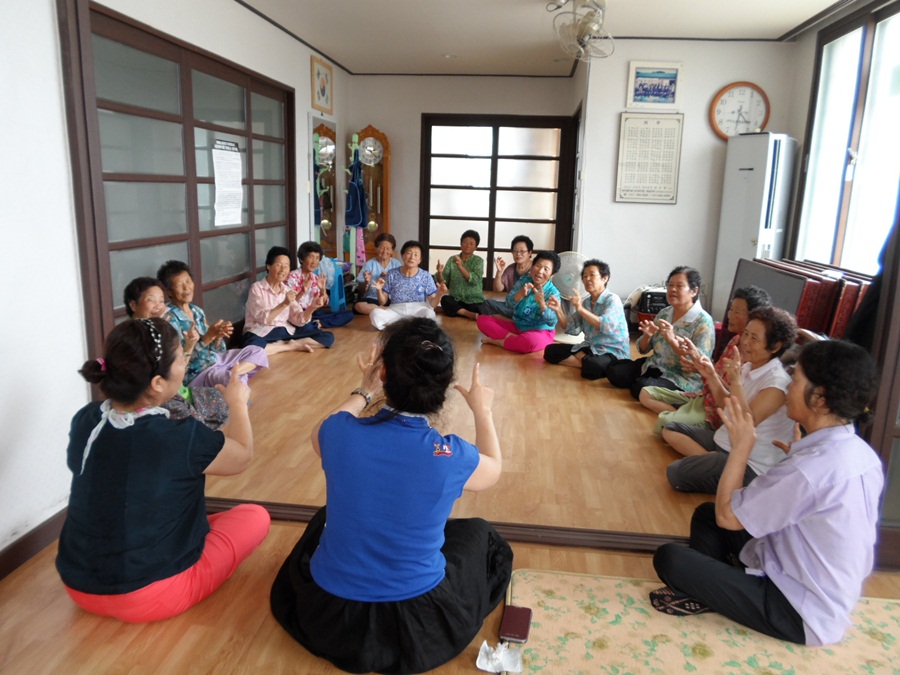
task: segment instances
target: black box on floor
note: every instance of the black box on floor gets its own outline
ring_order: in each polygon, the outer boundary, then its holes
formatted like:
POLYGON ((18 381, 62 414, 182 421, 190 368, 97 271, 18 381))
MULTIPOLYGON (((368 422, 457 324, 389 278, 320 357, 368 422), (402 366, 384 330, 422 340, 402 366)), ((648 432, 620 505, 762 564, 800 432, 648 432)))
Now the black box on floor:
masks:
POLYGON ((643 292, 636 308, 638 312, 655 315, 662 309, 667 306, 666 291, 664 288, 657 288, 648 290, 643 292))

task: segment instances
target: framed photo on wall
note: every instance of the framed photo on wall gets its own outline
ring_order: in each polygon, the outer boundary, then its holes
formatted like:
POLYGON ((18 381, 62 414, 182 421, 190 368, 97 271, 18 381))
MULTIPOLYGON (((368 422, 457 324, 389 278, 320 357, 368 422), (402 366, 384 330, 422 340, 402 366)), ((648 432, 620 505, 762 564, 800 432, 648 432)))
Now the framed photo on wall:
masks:
POLYGON ((311 104, 313 108, 329 115, 333 113, 333 73, 332 66, 316 56, 311 56, 311 104))
POLYGON ((680 97, 680 91, 682 83, 682 63, 631 61, 627 89, 626 108, 674 112, 679 109, 680 97))

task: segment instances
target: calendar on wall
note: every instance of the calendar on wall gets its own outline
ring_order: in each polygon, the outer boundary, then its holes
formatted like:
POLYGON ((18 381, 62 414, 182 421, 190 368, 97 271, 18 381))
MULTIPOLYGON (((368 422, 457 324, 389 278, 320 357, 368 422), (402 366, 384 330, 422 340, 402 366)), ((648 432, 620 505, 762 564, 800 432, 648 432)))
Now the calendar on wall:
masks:
POLYGON ((615 201, 664 204, 676 204, 677 194, 683 122, 684 114, 658 113, 626 113, 621 116, 615 201))

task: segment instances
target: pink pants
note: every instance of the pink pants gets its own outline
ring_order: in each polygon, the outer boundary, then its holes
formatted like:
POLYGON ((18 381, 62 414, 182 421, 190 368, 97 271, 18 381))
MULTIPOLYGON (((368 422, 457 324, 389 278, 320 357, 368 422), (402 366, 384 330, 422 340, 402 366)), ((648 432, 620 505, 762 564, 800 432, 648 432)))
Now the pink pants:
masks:
POLYGON ((487 315, 479 314, 476 323, 479 330, 489 338, 503 340, 503 347, 508 350, 521 353, 529 353, 543 350, 554 341, 555 331, 551 330, 538 330, 520 331, 513 321, 493 315, 487 315), (510 332, 514 335, 506 337, 510 332))
POLYGON ((170 618, 183 612, 207 598, 233 574, 237 568, 262 542, 268 534, 271 519, 267 511, 259 505, 243 504, 226 511, 209 516, 210 530, 206 537, 204 549, 199 560, 192 566, 180 573, 129 593, 110 595, 98 595, 85 593, 65 587, 73 601, 87 611, 102 616, 110 616, 126 622, 141 623, 170 618))

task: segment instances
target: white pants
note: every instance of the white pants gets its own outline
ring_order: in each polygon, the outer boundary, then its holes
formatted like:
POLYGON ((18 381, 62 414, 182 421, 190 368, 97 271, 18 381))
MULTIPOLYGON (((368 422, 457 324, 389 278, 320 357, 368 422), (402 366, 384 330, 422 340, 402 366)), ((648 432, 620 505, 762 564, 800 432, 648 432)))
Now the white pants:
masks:
POLYGON ((436 319, 436 314, 429 302, 411 302, 407 303, 391 304, 390 306, 373 309, 369 316, 372 324, 376 329, 381 330, 389 324, 406 317, 418 317, 436 319))

